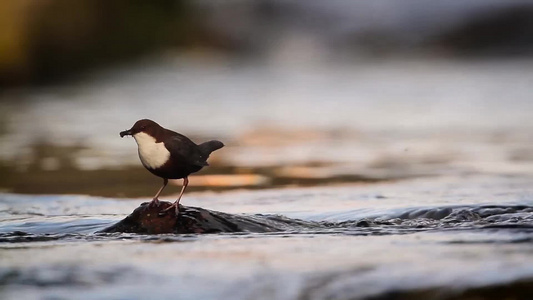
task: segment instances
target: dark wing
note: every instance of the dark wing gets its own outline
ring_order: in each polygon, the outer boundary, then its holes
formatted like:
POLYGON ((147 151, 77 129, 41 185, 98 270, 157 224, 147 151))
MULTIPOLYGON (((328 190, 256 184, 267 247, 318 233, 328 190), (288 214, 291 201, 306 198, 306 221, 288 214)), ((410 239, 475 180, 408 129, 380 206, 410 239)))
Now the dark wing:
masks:
POLYGON ((165 141, 165 147, 170 151, 171 155, 184 162, 191 165, 202 166, 208 166, 207 160, 207 156, 204 154, 202 152, 198 146, 188 138, 180 134, 177 134, 169 138, 165 141))

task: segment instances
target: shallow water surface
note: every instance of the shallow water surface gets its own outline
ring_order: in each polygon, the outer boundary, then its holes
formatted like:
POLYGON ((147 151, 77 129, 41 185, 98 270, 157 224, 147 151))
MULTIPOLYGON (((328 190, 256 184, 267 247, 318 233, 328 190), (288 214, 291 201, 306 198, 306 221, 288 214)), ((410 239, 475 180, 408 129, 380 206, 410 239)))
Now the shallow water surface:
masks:
POLYGON ((285 226, 280 232, 262 234, 249 233, 192 235, 159 235, 105 234, 96 232, 125 217, 144 199, 123 200, 82 196, 33 196, 6 194, 0 196, 1 295, 5 299, 69 299, 74 291, 77 299, 145 299, 149 298, 216 299, 379 299, 401 295, 411 299, 444 299, 470 292, 482 293, 484 288, 511 286, 519 296, 531 294, 533 279, 533 178, 526 176, 480 176, 440 177, 367 185, 356 185, 190 194, 182 203, 233 213, 243 213, 258 218, 284 216, 285 226))

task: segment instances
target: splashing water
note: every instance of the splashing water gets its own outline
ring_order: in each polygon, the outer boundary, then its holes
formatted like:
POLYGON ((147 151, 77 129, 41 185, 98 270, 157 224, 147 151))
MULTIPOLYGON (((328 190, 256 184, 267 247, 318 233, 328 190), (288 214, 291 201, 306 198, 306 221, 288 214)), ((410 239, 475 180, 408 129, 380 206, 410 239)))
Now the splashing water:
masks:
POLYGON ((393 293, 405 293, 415 299, 421 290, 434 290, 454 294, 510 283, 533 279, 533 181, 530 177, 466 176, 464 178, 448 177, 356 186, 279 189, 273 190, 190 194, 186 200, 188 204, 234 213, 243 213, 257 220, 276 223, 279 232, 193 235, 162 235, 100 234, 96 232, 121 219, 144 200, 120 200, 79 196, 27 196, 7 194, 0 195, 1 211, 0 240, 2 269, 0 276, 3 298, 69 298, 73 289, 80 290, 79 299, 111 298, 134 299, 177 297, 181 299, 216 298, 249 299, 354 299, 383 296, 393 293))

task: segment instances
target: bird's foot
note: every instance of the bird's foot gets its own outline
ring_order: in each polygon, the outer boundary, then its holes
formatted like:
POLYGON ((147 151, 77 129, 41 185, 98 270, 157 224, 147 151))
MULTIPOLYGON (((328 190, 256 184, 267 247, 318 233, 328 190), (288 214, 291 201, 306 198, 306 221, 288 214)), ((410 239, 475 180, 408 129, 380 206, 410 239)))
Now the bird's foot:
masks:
POLYGON ((167 213, 173 209, 175 210, 175 215, 178 216, 179 214, 179 204, 177 203, 173 203, 172 205, 166 208, 159 212, 159 216, 163 216, 167 214, 167 213))
POLYGON ((154 198, 149 202, 148 207, 150 208, 154 207, 158 207, 160 204, 160 202, 158 198, 154 198))

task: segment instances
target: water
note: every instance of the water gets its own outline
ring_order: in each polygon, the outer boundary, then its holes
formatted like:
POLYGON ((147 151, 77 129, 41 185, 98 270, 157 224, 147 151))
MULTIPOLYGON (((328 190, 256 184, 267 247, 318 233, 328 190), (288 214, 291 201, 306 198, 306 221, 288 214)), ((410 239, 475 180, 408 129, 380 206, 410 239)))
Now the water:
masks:
MULTIPOLYGON (((533 280, 533 130, 531 82, 533 78, 532 61, 444 61, 424 60, 373 62, 357 61, 343 64, 306 61, 302 64, 274 60, 267 63, 246 63, 223 59, 203 63, 174 57, 96 75, 76 84, 3 93, 0 105, 3 125, 0 138, 1 182, 0 207, 0 299, 135 299, 160 298, 199 299, 466 299, 466 295, 486 299, 498 299, 498 290, 519 299, 531 299, 533 280), (123 218, 154 194, 160 182, 141 169, 133 140, 119 139, 118 132, 131 126, 135 120, 147 117, 198 140, 218 137, 228 145, 213 155, 211 167, 191 179, 191 187, 181 204, 254 217, 265 222, 276 220, 277 232, 192 235, 149 235, 97 233, 123 218), (262 190, 250 190, 232 180, 213 180, 209 173, 243 177, 262 190), (225 184, 228 191, 216 192, 214 187, 225 184), (76 195, 83 193, 108 197, 76 195)), ((170 185, 165 192, 177 193, 180 188, 170 185)), ((174 197, 164 193, 163 199, 171 201, 174 197)))
POLYGON ((120 138, 117 133, 129 127, 139 118, 150 118, 199 142, 214 138, 222 140, 227 146, 210 157, 211 167, 191 179, 191 189, 199 190, 284 187, 294 185, 327 185, 333 183, 352 183, 416 177, 479 174, 519 176, 533 174, 533 118, 529 115, 533 108, 531 86, 533 71, 531 60, 454 61, 425 59, 341 62, 321 60, 293 64, 276 60, 243 62, 226 58, 171 56, 166 58, 148 60, 135 65, 92 75, 77 83, 30 90, 6 91, 0 99, 3 125, 0 137, 0 172, 6 172, 8 176, 0 176, 0 187, 6 192, 44 194, 80 193, 112 197, 150 197, 159 183, 146 172, 139 163, 134 140, 120 138), (231 175, 227 178, 202 176, 208 174, 231 175))
MULTIPOLYGON (((451 161, 461 164, 490 161, 495 163, 521 152, 531 156, 531 130, 533 122, 529 112, 533 109, 530 87, 533 76, 532 60, 469 61, 408 60, 404 61, 332 63, 309 62, 293 65, 275 61, 268 63, 246 63, 224 60, 216 61, 175 57, 158 61, 150 61, 89 78, 77 85, 59 86, 44 89, 6 93, 0 106, 5 115, 6 131, 1 137, 0 158, 27 166, 35 155, 30 147, 33 143, 53 141, 56 145, 83 147, 75 150, 74 166, 84 169, 115 168, 125 164, 138 164, 137 151, 132 151, 133 141, 118 138, 118 132, 130 127, 139 118, 152 118, 165 126, 199 139, 216 138, 223 140, 229 146, 214 156, 229 165, 256 166, 322 161, 348 163, 355 168, 368 168, 373 164, 403 156, 417 163, 451 161)), ((54 163, 38 161, 45 168, 54 169, 54 163)))
POLYGON ((412 293, 411 298, 424 289, 451 293, 533 279, 533 177, 521 176, 472 175, 428 178, 376 184, 211 193, 193 193, 184 198, 184 203, 233 213, 270 215, 281 215, 306 221, 298 226, 289 224, 281 232, 191 235, 164 235, 102 234, 97 232, 124 217, 145 199, 117 199, 82 196, 32 196, 5 194, 0 196, 2 222, 0 228, 2 299, 69 299, 75 292, 78 299, 137 299, 174 297, 185 299, 356 299, 385 296, 392 292, 412 293))

